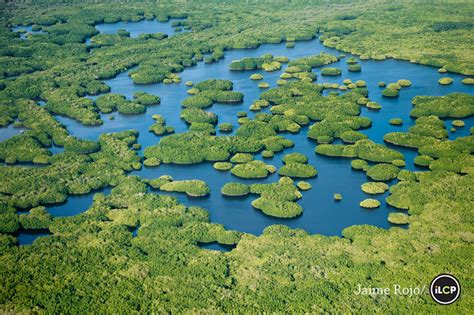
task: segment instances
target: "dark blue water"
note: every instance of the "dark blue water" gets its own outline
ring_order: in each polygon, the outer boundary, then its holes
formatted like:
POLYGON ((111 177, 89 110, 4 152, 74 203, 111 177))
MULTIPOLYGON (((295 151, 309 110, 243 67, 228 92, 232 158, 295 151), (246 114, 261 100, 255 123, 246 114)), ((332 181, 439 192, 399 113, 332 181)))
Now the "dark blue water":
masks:
MULTIPOLYGON (((370 224, 385 228, 393 226, 387 221, 388 213, 398 210, 387 205, 384 200, 389 193, 378 195, 367 195, 360 190, 360 185, 369 180, 364 172, 351 170, 350 159, 324 157, 314 153, 315 143, 306 137, 307 126, 297 134, 281 134, 295 142, 295 147, 276 154, 272 159, 264 159, 266 163, 280 167, 282 155, 292 152, 300 152, 307 155, 310 163, 316 167, 319 173, 317 177, 307 180, 314 188, 303 193, 303 197, 299 202, 304 208, 303 215, 292 219, 280 219, 267 216, 251 207, 251 201, 259 196, 252 195, 236 198, 221 196, 220 189, 226 182, 235 181, 247 183, 269 183, 278 181, 279 176, 274 174, 263 180, 245 180, 237 178, 228 172, 217 171, 208 163, 187 166, 163 165, 153 168, 145 168, 131 173, 146 178, 154 178, 163 175, 172 175, 176 180, 199 179, 206 181, 211 189, 211 195, 203 198, 192 198, 183 194, 165 193, 176 196, 184 204, 204 207, 210 211, 211 221, 222 224, 228 229, 234 229, 259 235, 268 226, 274 224, 284 224, 292 228, 302 228, 309 232, 330 235, 340 235, 343 228, 357 224, 370 224), (360 207, 359 202, 366 198, 374 198, 381 201, 381 208, 369 210, 360 207), (333 200, 333 193, 341 193, 344 199, 338 203, 333 200)), ((382 143, 384 134, 395 131, 405 131, 415 123, 409 116, 412 98, 417 95, 443 95, 455 92, 473 93, 473 87, 461 84, 464 76, 455 74, 439 74, 435 68, 395 60, 375 61, 360 61, 361 73, 348 72, 346 62, 342 60, 329 66, 342 68, 342 75, 337 77, 319 76, 320 69, 313 69, 318 75, 317 83, 341 83, 346 77, 354 81, 361 79, 366 80, 370 99, 383 105, 381 110, 375 111, 363 107, 361 115, 373 119, 372 127, 362 131, 375 142, 382 143), (413 86, 401 89, 399 98, 388 99, 382 97, 378 82, 384 80, 387 84, 400 79, 412 80, 413 86), (438 85, 437 80, 445 75, 454 79, 454 84, 447 86, 438 85), (391 126, 388 121, 399 116, 405 123, 401 126, 391 126)), ((118 113, 103 115, 104 125, 93 127, 86 127, 74 120, 62 117, 56 117, 67 127, 71 134, 83 138, 96 140, 101 133, 135 129, 140 131, 139 142, 143 148, 158 143, 160 137, 148 132, 148 127, 153 124, 152 115, 158 113, 166 119, 167 125, 173 126, 176 132, 185 132, 188 126, 180 119, 181 101, 188 96, 184 84, 168 84, 134 85, 126 72, 104 82, 111 87, 111 93, 120 93, 131 99, 134 92, 141 91, 161 96, 162 105, 150 106, 146 113, 138 115, 125 115, 118 113), (112 115, 116 120, 108 119, 112 115)), ((197 82, 211 78, 233 80, 235 91, 243 92, 245 96, 244 102, 240 104, 215 104, 210 110, 218 115, 220 123, 229 122, 237 129, 237 111, 247 111, 250 118, 255 115, 247 109, 263 90, 257 87, 258 82, 250 80, 249 75, 260 72, 264 77, 263 81, 270 83, 271 87, 277 87, 276 82, 283 70, 272 72, 256 71, 230 71, 228 67, 232 60, 269 53, 286 56, 291 59, 314 54, 324 51, 338 55, 336 50, 324 47, 316 40, 297 43, 295 49, 287 49, 284 44, 264 45, 256 49, 227 51, 225 59, 212 64, 199 63, 180 74, 182 82, 191 81, 197 82)), ((422 170, 413 165, 413 159, 417 154, 415 150, 396 148, 405 154, 408 170, 422 170)), ((474 117, 465 119, 466 126, 449 135, 451 139, 469 134, 469 128, 474 125, 474 117)), ((114 32, 125 25, 107 24, 109 32, 114 32)), ((70 197, 66 204, 73 208, 78 200, 70 197)), ((156 32, 144 28, 136 32, 147 33, 156 32)), ((446 120, 448 131, 451 126, 451 120, 446 120)), ((258 153, 255 158, 261 159, 258 153)))
POLYGON ((20 230, 20 231, 17 236, 18 241, 18 245, 22 246, 23 245, 29 245, 31 244, 39 237, 51 235, 51 231, 50 233, 49 230, 45 229, 40 229, 36 230, 20 230))
MULTIPOLYGON (((169 36, 180 33, 190 31, 181 27, 181 31, 176 31, 176 28, 171 26, 173 21, 185 20, 180 18, 169 19, 169 22, 158 22, 156 19, 152 20, 144 20, 137 22, 127 22, 105 23, 101 23, 94 26, 102 34, 117 34, 118 29, 124 29, 130 32, 130 37, 135 38, 142 34, 149 34, 161 32, 169 35, 169 36)), ((25 31, 27 32, 20 34, 20 39, 26 39, 29 34, 43 34, 43 30, 33 31, 31 25, 29 26, 17 26, 10 29, 14 32, 25 31)), ((86 45, 91 44, 91 39, 89 36, 86 40, 86 45)))
MULTIPOLYGON (((106 187, 104 188, 95 190, 83 195, 75 195, 69 196, 66 202, 58 203, 56 204, 44 205, 49 213, 54 217, 63 217, 76 215, 82 213, 91 207, 96 193, 102 193, 106 195, 109 195, 112 188, 110 187, 106 187)), ((20 214, 29 214, 29 209, 17 212, 20 214)))
POLYGON ((284 224, 293 228, 302 228, 310 232, 331 235, 339 235, 342 229, 348 226, 356 224, 371 224, 387 228, 391 226, 387 219, 388 213, 397 210, 385 204, 384 199, 388 196, 388 192, 382 195, 371 195, 370 198, 378 199, 383 205, 377 210, 369 210, 359 207, 359 202, 370 196, 360 191, 360 185, 368 180, 364 172, 352 170, 350 166, 350 160, 326 157, 314 154, 315 143, 306 137, 306 128, 298 134, 288 134, 284 136, 296 143, 294 147, 278 153, 272 159, 262 159, 259 154, 255 157, 279 168, 282 166, 282 158, 284 154, 295 152, 303 152, 308 156, 310 164, 314 165, 319 171, 318 176, 312 179, 306 179, 314 188, 303 193, 303 197, 299 202, 304 208, 303 215, 292 219, 282 219, 270 217, 255 209, 251 205, 251 201, 256 199, 259 195, 251 195, 244 197, 228 197, 220 194, 221 187, 226 183, 232 181, 239 181, 247 184, 258 183, 271 183, 280 179, 276 173, 265 179, 241 179, 236 177, 229 172, 218 171, 213 168, 211 163, 207 163, 184 166, 168 164, 153 168, 144 168, 138 171, 132 173, 145 178, 154 178, 164 175, 171 175, 177 180, 194 178, 206 181, 211 189, 211 195, 203 198, 190 197, 177 193, 170 193, 183 203, 189 205, 195 205, 211 210, 211 221, 223 224, 228 228, 256 234, 260 234, 264 228, 272 224, 284 224), (343 194, 343 200, 338 202, 333 200, 333 193, 339 193, 343 194))
POLYGON ((16 127, 15 128, 13 123, 12 123, 8 125, 8 126, 0 128, 0 142, 2 142, 8 139, 25 131, 25 128, 19 127, 21 128, 16 127))
POLYGON ((64 152, 64 147, 59 147, 53 144, 53 146, 49 149, 53 154, 57 154, 63 152, 64 152))
MULTIPOLYGON (((105 187, 105 188, 93 191, 86 194, 69 196, 66 202, 50 205, 45 205, 48 212, 54 217, 63 217, 77 215, 86 211, 92 206, 94 195, 97 193, 102 193, 106 195, 110 194, 111 187, 105 187)), ((42 236, 52 235, 48 230, 41 229, 39 230, 20 230, 17 236, 19 245, 27 245, 32 244, 35 239, 42 236)), ((29 209, 24 211, 18 211, 18 214, 29 214, 29 209)), ((136 236, 138 228, 131 233, 136 236)))
POLYGON ((23 31, 23 30, 27 32, 25 33, 20 34, 20 38, 22 39, 26 39, 28 34, 42 34, 43 32, 42 30, 34 31, 32 30, 32 26, 15 26, 17 27, 13 27, 12 30, 14 32, 23 31))
POLYGON ((85 211, 90 208, 93 202, 93 198, 96 193, 102 193, 106 195, 110 194, 111 188, 106 186, 105 188, 101 189, 82 195, 76 195, 70 196, 66 202, 49 206, 47 206, 47 210, 53 217, 70 216, 76 215, 81 213, 85 211))
MULTIPOLYGON (((180 32, 176 32, 174 27, 172 27, 172 21, 182 20, 184 19, 171 19, 167 22, 159 22, 155 19, 153 20, 144 20, 137 22, 127 22, 107 23, 103 23, 95 25, 96 29, 102 34, 117 34, 118 29, 124 29, 130 32, 130 37, 135 38, 142 34, 149 34, 161 32, 169 35, 169 36, 180 32)), ((187 31, 183 29, 182 32, 187 31)))
POLYGON ((138 235, 138 231, 140 227, 140 225, 137 225, 137 226, 131 229, 132 236, 135 237, 138 235))

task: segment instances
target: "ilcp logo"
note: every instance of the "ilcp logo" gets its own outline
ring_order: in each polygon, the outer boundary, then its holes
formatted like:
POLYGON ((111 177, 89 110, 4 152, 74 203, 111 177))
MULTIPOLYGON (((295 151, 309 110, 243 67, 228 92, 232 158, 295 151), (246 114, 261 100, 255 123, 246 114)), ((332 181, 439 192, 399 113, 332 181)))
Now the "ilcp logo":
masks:
POLYGON ((451 304, 457 300, 460 295, 461 287, 458 280, 454 277, 447 274, 443 274, 438 276, 431 282, 430 289, 430 294, 434 301, 440 304, 447 305, 451 304))

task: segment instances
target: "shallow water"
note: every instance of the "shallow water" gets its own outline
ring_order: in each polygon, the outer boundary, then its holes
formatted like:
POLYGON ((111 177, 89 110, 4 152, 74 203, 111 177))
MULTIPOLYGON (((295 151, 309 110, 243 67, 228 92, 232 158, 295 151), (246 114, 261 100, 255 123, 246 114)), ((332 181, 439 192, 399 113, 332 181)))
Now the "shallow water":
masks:
MULTIPOLYGON (((297 134, 281 134, 295 142, 295 146, 278 153, 271 159, 264 159, 267 163, 280 167, 282 156, 293 151, 307 154, 310 163, 318 169, 318 177, 307 180, 314 188, 303 193, 303 197, 299 202, 304 208, 303 215, 292 219, 280 219, 267 216, 252 207, 250 202, 259 196, 253 195, 236 198, 221 196, 220 189, 226 182, 235 181, 250 183, 267 183, 276 182, 280 176, 274 174, 263 180, 242 180, 227 172, 217 171, 208 163, 183 166, 167 164, 132 172, 145 178, 154 178, 165 174, 173 176, 176 180, 199 179, 206 181, 211 189, 211 195, 203 198, 194 198, 178 193, 165 193, 176 196, 184 204, 204 207, 210 211, 211 221, 222 224, 228 229, 234 229, 259 235, 268 226, 274 224, 284 224, 292 228, 301 228, 309 232, 327 235, 340 235, 343 228, 356 224, 369 224, 385 228, 393 226, 386 220, 389 213, 398 210, 387 205, 384 200, 389 192, 381 195, 367 195, 360 190, 360 185, 369 180, 363 171, 351 170, 350 159, 326 157, 314 154, 315 143, 306 137, 307 126, 297 134), (367 197, 381 200, 381 207, 371 210, 361 208, 358 203, 367 197), (333 193, 341 193, 344 200, 337 202, 333 200, 333 193)), ((104 125, 89 128, 71 119, 57 116, 58 120, 65 124, 72 135, 87 139, 97 139, 101 133, 133 129, 140 131, 139 142, 143 148, 158 143, 160 138, 147 130, 153 123, 152 115, 157 113, 163 115, 168 125, 173 126, 176 132, 187 131, 187 124, 180 119, 181 101, 187 97, 185 82, 189 80, 196 82, 211 78, 226 79, 233 81, 235 91, 244 92, 245 98, 241 104, 215 104, 208 110, 218 114, 219 123, 228 122, 234 124, 234 133, 237 126, 237 111, 247 111, 250 118, 255 115, 247 109, 263 90, 257 87, 258 82, 248 79, 252 73, 264 74, 264 81, 274 87, 285 66, 280 71, 266 72, 261 70, 247 71, 229 71, 231 60, 271 53, 276 56, 282 55, 293 59, 325 51, 339 56, 339 51, 322 46, 317 40, 303 42, 297 42, 295 48, 286 48, 284 44, 265 44, 256 49, 226 51, 225 59, 212 64, 199 63, 180 74, 183 84, 169 84, 134 85, 126 72, 104 82, 111 87, 111 93, 120 93, 131 99, 138 90, 161 96, 161 105, 150 106, 146 113, 138 115, 125 115, 118 113, 103 115, 104 125), (108 116, 115 116, 113 121, 108 116)), ((343 75, 335 77, 319 76, 320 68, 313 69, 318 73, 317 83, 334 82, 342 84, 343 79, 349 78, 353 81, 361 79, 366 80, 370 99, 380 103, 383 108, 377 112, 363 107, 361 115, 372 119, 372 127, 362 131, 375 142, 382 143, 384 134, 395 131, 405 131, 415 123, 409 116, 412 98, 417 95, 443 95, 455 92, 473 93, 473 87, 460 83, 464 76, 456 74, 439 74, 435 68, 395 60, 375 61, 360 61, 362 72, 348 72, 345 58, 327 67, 340 67, 343 75), (412 80, 413 86, 401 89, 399 98, 383 98, 377 82, 384 81, 388 84, 401 79, 412 80), (438 85, 437 80, 445 75, 454 79, 454 84, 447 86, 438 85), (404 120, 403 126, 392 126, 387 121, 398 116, 404 120)), ((163 31, 132 25, 151 21, 123 24, 118 23, 103 25, 101 32, 115 32, 120 28, 125 28, 134 34, 163 31)), ((424 170, 413 165, 413 159, 417 154, 415 150, 395 147, 405 154, 408 170, 424 170)), ((474 125, 474 117, 464 119, 466 126, 450 133, 450 139, 469 134, 469 128, 474 125)), ((58 216, 66 209, 88 209, 75 197, 70 197, 62 209, 58 209, 58 216)), ((451 120, 446 120, 448 131, 451 126, 451 120)), ((154 21, 161 26, 167 24, 154 21)), ((263 159, 257 154, 256 159, 263 159)))
POLYGON ((27 32, 25 33, 20 34, 20 38, 22 39, 26 39, 27 38, 27 34, 40 34, 45 33, 41 30, 35 31, 32 30, 32 26, 15 26, 17 27, 13 27, 12 30, 14 32, 23 31, 23 30, 27 32))
POLYGON ((137 226, 131 229, 132 237, 136 237, 138 235, 138 231, 140 227, 140 225, 137 225, 137 226))
POLYGON ((79 214, 87 210, 91 206, 93 202, 93 198, 96 193, 102 193, 106 195, 110 194, 111 188, 106 186, 105 188, 93 191, 89 193, 82 195, 78 195, 70 196, 66 202, 61 203, 47 206, 47 210, 52 216, 56 217, 67 216, 71 216, 79 214))
MULTIPOLYGON (((96 193, 102 193, 106 195, 110 194, 112 187, 105 187, 105 188, 94 190, 86 194, 80 195, 73 195, 68 197, 67 201, 61 203, 46 205, 45 206, 48 212, 54 217, 63 217, 77 215, 89 209, 93 202, 93 198, 96 193)), ((18 211, 19 214, 29 214, 29 209, 22 211, 18 211)))
POLYGON ((50 233, 49 230, 45 229, 41 229, 37 230, 20 230, 20 231, 17 236, 18 241, 18 245, 22 246, 23 245, 29 245, 33 243, 39 237, 51 235, 51 231, 50 233))
MULTIPOLYGON (((93 202, 93 198, 96 193, 102 193, 106 195, 110 194, 111 187, 104 187, 106 188, 98 189, 86 194, 69 196, 65 202, 51 205, 45 205, 48 212, 54 217, 64 217, 77 215, 84 212, 89 209, 93 202)), ((19 245, 27 245, 32 244, 35 239, 42 236, 46 236, 52 234, 47 230, 41 229, 39 230, 20 230, 17 236, 19 245)), ((30 210, 25 210, 23 211, 18 211, 17 214, 28 214, 30 210)), ((136 236, 137 229, 133 231, 133 235, 136 236)))
MULTIPOLYGON (((142 34, 150 34, 160 32, 171 35, 178 33, 172 25, 173 20, 174 21, 184 20, 182 19, 171 19, 167 22, 159 22, 156 19, 152 20, 144 20, 137 22, 128 22, 106 23, 101 23, 94 26, 102 34, 116 34, 119 29, 124 29, 130 32, 130 37, 135 38, 142 34)), ((183 29, 181 32, 187 31, 183 29)))
POLYGON ((16 135, 18 135, 25 131, 27 129, 20 127, 15 127, 13 123, 12 123, 5 127, 0 127, 0 142, 2 142, 16 135))

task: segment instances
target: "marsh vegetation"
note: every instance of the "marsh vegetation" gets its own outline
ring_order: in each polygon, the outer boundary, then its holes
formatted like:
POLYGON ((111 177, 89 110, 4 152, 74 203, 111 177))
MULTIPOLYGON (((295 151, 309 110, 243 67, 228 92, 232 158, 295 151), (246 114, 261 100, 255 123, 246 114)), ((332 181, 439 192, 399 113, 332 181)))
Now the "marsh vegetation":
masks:
MULTIPOLYGON (((424 285, 445 266, 463 281, 467 279, 472 241, 473 129, 474 102, 471 89, 474 75, 472 48, 472 3, 351 2, 309 3, 301 1, 263 3, 234 1, 216 5, 199 1, 152 3, 147 2, 56 4, 7 2, 1 5, 0 92, 0 161, 0 213, 1 309, 7 313, 172 313, 199 312, 289 313, 406 312, 436 313, 440 308, 426 295, 387 301, 368 296, 355 299, 353 293, 358 283, 391 287, 394 278, 401 286, 424 285), (90 195, 89 205, 75 216, 52 215, 51 206, 77 207, 70 198, 90 195), (259 226, 253 234, 234 229, 233 220, 248 226, 259 226), (401 76, 384 75, 399 65, 401 76), (422 83, 415 72, 430 73, 422 83), (210 244, 230 252, 208 250, 210 244), (398 60, 437 67, 431 69, 398 60), (101 32, 105 24, 115 32, 101 32), (27 245, 23 236, 33 235, 27 245), (151 25, 161 26, 160 30, 146 28, 151 25), (369 59, 378 61, 376 70, 369 59)), ((449 308, 454 313, 468 313, 473 309, 471 299, 463 297, 449 308)))

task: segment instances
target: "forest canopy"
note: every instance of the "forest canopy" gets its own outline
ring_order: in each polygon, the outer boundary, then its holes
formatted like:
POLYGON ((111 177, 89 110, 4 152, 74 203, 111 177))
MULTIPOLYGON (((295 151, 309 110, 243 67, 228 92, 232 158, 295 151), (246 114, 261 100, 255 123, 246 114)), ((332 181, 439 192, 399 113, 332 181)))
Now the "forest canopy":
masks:
POLYGON ((0 147, 0 310, 4 313, 303 313, 440 313, 469 314, 473 308, 471 271, 473 234, 474 140, 472 122, 474 105, 472 93, 444 93, 462 87, 465 92, 472 87, 474 71, 472 1, 318 1, 242 1, 53 1, 9 1, 0 3, 0 121, 2 141, 0 147), (384 122, 391 132, 371 140, 371 125, 380 129, 385 110, 421 86, 407 73, 397 78, 381 77, 378 84, 368 77, 371 62, 393 59, 434 67, 436 94, 414 96, 410 116, 397 112, 384 122), (458 301, 442 309, 427 294, 407 296, 353 296, 358 285, 392 288, 395 282, 403 287, 427 286, 436 275, 448 272, 459 278, 464 292, 458 301), (322 179, 338 180, 338 172, 325 173, 325 164, 347 169, 356 180, 354 197, 339 189, 328 189, 322 179), (382 217, 381 227, 358 223, 349 227, 343 210, 349 208, 372 218, 382 217), (242 215, 246 225, 272 222, 253 235, 231 227, 242 215), (218 64, 238 80, 223 80, 221 73, 208 71, 203 78, 194 75, 195 69, 216 69, 218 64), (168 30, 135 34, 133 23, 155 24, 168 30), (308 225, 306 219, 328 205, 334 210, 331 223, 318 216, 308 225), (311 224, 324 231, 333 222, 341 226, 336 233, 310 234, 311 224), (75 215, 54 215, 50 208, 67 206, 80 212, 75 215), (330 53, 297 50, 310 44, 321 45, 330 53), (249 99, 239 89, 251 84, 259 94, 249 99), (192 176, 187 172, 198 166, 213 176, 192 176), (250 49, 261 47, 281 52, 261 55, 250 49), (126 123, 132 119, 146 128, 132 131, 126 123), (111 85, 111 80, 130 82, 131 89, 111 85), (212 199, 223 202, 219 209, 205 209, 212 199), (230 58, 237 49, 246 52, 246 57, 230 58), (100 27, 117 27, 113 33, 99 32, 100 27), (220 224, 224 215, 233 219, 232 224, 220 224), (22 241, 25 235, 35 240, 26 246, 22 241), (301 141, 311 149, 301 154, 301 141), (179 177, 168 174, 180 167, 179 177))

